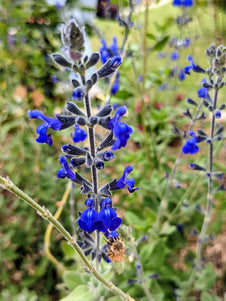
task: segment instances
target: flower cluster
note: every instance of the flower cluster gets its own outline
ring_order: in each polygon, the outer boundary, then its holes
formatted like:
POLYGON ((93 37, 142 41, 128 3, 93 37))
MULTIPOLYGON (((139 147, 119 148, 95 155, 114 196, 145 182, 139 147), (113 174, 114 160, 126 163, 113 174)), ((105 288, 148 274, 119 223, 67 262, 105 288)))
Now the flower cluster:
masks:
MULTIPOLYGON (((108 48, 106 42, 104 39, 101 39, 102 46, 100 47, 99 52, 100 50, 101 59, 102 63, 106 63, 108 59, 113 57, 114 56, 118 56, 119 54, 118 50, 117 41, 116 37, 113 37, 113 41, 111 45, 108 48)), ((116 74, 114 82, 111 89, 111 94, 114 95, 116 94, 119 89, 119 79, 120 75, 119 70, 116 74)))
MULTIPOLYGON (((101 257, 106 261, 110 263, 110 259, 107 257, 106 246, 100 247, 98 241, 96 244, 91 235, 95 230, 98 236, 102 233, 107 237, 117 237, 118 233, 116 231, 122 222, 121 218, 117 216, 116 207, 114 209, 111 197, 113 191, 128 187, 128 190, 131 194, 139 188, 134 188, 135 184, 135 180, 131 178, 127 179, 128 174, 133 170, 132 166, 127 166, 124 171, 122 177, 114 180, 98 188, 98 171, 104 169, 106 162, 114 159, 114 151, 126 146, 129 138, 133 131, 131 127, 125 123, 121 121, 127 110, 125 106, 118 107, 113 117, 111 117, 113 110, 113 105, 104 105, 97 114, 92 114, 92 109, 89 97, 89 89, 101 78, 107 78, 117 71, 117 68, 122 64, 122 60, 117 51, 117 42, 114 37, 113 43, 108 50, 104 41, 101 53, 92 53, 90 57, 84 55, 84 32, 80 29, 75 21, 71 19, 62 29, 62 40, 67 51, 66 56, 56 53, 52 55, 54 62, 65 68, 69 68, 77 73, 77 77, 71 81, 74 89, 72 93, 72 101, 66 102, 65 108, 62 114, 57 114, 55 118, 47 117, 38 111, 29 111, 28 115, 32 118, 40 119, 44 122, 36 128, 39 135, 36 141, 40 143, 46 143, 51 146, 53 142, 51 134, 47 132, 50 128, 55 131, 60 131, 71 127, 75 128, 72 135, 73 144, 64 144, 61 148, 64 155, 59 157, 59 161, 62 166, 57 173, 57 178, 62 179, 67 178, 81 187, 81 193, 86 195, 85 210, 79 213, 78 225, 81 232, 80 233, 84 240, 78 242, 86 255, 91 254, 91 258, 100 261, 101 257), (96 126, 100 126, 109 132, 103 140, 97 146, 95 140, 95 130, 96 126), (101 56, 103 64, 99 69, 87 78, 86 70, 96 65, 101 56), (82 176, 80 170, 82 165, 90 169, 92 181, 82 176), (84 101, 85 112, 77 106, 84 101), (87 146, 76 146, 80 142, 84 142, 87 146), (87 133, 82 127, 87 127, 87 133)), ((116 75, 116 82, 112 92, 118 90, 118 78, 116 75)))

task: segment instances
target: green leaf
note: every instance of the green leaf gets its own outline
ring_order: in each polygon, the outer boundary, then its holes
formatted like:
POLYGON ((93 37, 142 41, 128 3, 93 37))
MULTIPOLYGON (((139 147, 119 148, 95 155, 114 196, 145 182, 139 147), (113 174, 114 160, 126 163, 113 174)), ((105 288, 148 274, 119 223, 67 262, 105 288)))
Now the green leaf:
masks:
POLYGON ((64 271, 63 278, 65 283, 67 287, 71 290, 75 289, 78 285, 78 284, 82 284, 83 282, 83 277, 81 277, 81 273, 80 273, 73 271, 66 271, 65 273, 64 271))
POLYGON ((164 45, 165 46, 169 39, 169 36, 166 36, 163 38, 154 45, 152 49, 152 50, 156 51, 155 50, 159 51, 163 49, 164 45))
POLYGON ((195 285, 196 289, 201 290, 206 290, 211 289, 214 284, 216 280, 217 276, 214 270, 214 268, 213 264, 207 264, 204 269, 196 276, 198 276, 197 282, 196 280, 195 285))
POLYGON ((119 90, 117 93, 116 97, 122 99, 126 99, 133 96, 133 94, 125 90, 119 90))
POLYGON ((140 219, 137 215, 132 212, 128 211, 126 213, 125 219, 126 218, 127 223, 134 226, 135 227, 140 229, 146 226, 146 224, 145 220, 140 219))
POLYGON ((171 225, 167 222, 165 222, 162 227, 160 234, 163 235, 170 235, 176 231, 176 226, 172 225, 171 225))
POLYGON ((152 34, 148 33, 147 32, 146 37, 152 40, 156 40, 156 37, 152 34))
POLYGON ((61 244, 61 247, 63 251, 65 258, 66 259, 70 259, 75 257, 75 253, 74 249, 66 242, 64 240, 61 244))
POLYGON ((218 296, 211 295, 207 292, 203 291, 201 294, 201 301, 221 301, 221 298, 217 297, 218 296))
POLYGON ((82 300, 87 301, 91 301, 93 300, 93 296, 89 289, 86 285, 79 285, 79 286, 75 288, 71 294, 66 297, 62 299, 59 300, 62 301, 80 301, 82 300))

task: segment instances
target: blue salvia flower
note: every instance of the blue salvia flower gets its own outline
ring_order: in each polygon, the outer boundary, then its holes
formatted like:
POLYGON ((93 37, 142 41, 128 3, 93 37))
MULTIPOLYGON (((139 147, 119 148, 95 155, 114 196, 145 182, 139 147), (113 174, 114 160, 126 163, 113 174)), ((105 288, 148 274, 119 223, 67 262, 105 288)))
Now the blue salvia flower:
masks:
POLYGON ((178 78, 180 81, 183 81, 185 78, 186 77, 183 69, 182 69, 179 71, 178 78))
POLYGON ((77 142, 83 141, 87 138, 87 134, 86 133, 84 129, 83 131, 83 129, 79 127, 80 126, 76 124, 75 126, 75 130, 73 135, 72 138, 74 142, 75 143, 79 143, 77 142))
POLYGON ((58 171, 57 176, 57 178, 64 178, 66 177, 72 180, 76 180, 74 179, 76 178, 74 173, 73 172, 69 167, 66 159, 62 156, 60 156, 60 160, 59 158, 60 163, 62 166, 62 168, 58 171))
POLYGON ((200 88, 197 92, 199 98, 206 98, 208 95, 208 89, 204 87, 200 88))
POLYGON ((120 189, 123 189, 127 184, 128 186, 128 191, 131 193, 135 192, 133 191, 140 189, 138 188, 134 188, 135 182, 135 180, 131 178, 132 179, 127 179, 128 174, 133 170, 133 168, 130 164, 130 166, 126 167, 124 170, 122 177, 117 181, 115 185, 120 189))
POLYGON ((193 6, 193 0, 173 0, 172 5, 178 7, 182 6, 187 7, 189 7, 193 6))
MULTIPOLYGON (((99 52, 100 50, 101 59, 102 63, 106 63, 108 59, 113 57, 115 56, 119 56, 117 41, 116 37, 113 37, 113 41, 110 47, 107 47, 106 41, 103 39, 101 39, 102 47, 100 47, 99 52)), ((120 73, 118 71, 114 82, 112 86, 111 93, 113 95, 115 95, 119 89, 119 77, 120 73)))
POLYGON ((29 110, 28 113, 29 117, 32 118, 39 119, 44 121, 44 123, 38 126, 36 130, 37 134, 39 134, 39 137, 35 140, 39 143, 46 143, 51 146, 52 144, 53 143, 51 134, 47 134, 47 130, 50 128, 54 130, 60 130, 63 125, 57 118, 54 118, 48 117, 41 113, 40 111, 36 110, 29 110))
POLYGON ((101 231, 101 229, 105 229, 104 228, 101 221, 99 219, 98 214, 94 208, 94 203, 92 199, 87 199, 85 203, 85 204, 87 207, 88 208, 84 211, 82 213, 78 222, 79 227, 84 231, 91 233, 92 232, 95 230, 97 230, 101 231))
POLYGON ((197 137, 196 136, 194 132, 193 131, 189 131, 189 135, 193 137, 189 139, 188 139, 185 144, 182 148, 182 152, 185 154, 194 154, 198 152, 199 151, 199 147, 197 145, 198 141, 199 143, 199 138, 197 137))
POLYGON ((108 124, 110 128, 113 132, 116 139, 116 140, 113 146, 112 145, 112 150, 116 150, 126 146, 128 140, 133 131, 131 127, 130 127, 126 124, 120 121, 124 114, 125 116, 126 112, 127 111, 125 106, 122 106, 118 108, 114 117, 110 120, 108 124))
POLYGON ((113 231, 117 229, 121 224, 122 223, 122 219, 118 217, 117 218, 117 214, 114 209, 110 208, 112 207, 112 201, 110 198, 106 198, 102 201, 101 205, 101 209, 98 216, 100 221, 102 222, 103 226, 100 231, 105 232, 109 229, 111 231, 113 231))
POLYGON ((174 61, 178 60, 179 56, 178 52, 177 51, 173 51, 170 58, 172 58, 170 59, 174 61))
POLYGON ((190 65, 186 66, 184 69, 184 71, 185 73, 190 75, 190 72, 188 72, 192 69, 194 72, 201 73, 205 73, 205 70, 200 67, 199 65, 195 65, 192 57, 189 55, 188 57, 187 55, 187 59, 190 63, 190 65))
POLYGON ((72 99, 75 100, 80 101, 84 98, 85 94, 85 90, 83 88, 79 87, 73 91, 72 95, 72 99))

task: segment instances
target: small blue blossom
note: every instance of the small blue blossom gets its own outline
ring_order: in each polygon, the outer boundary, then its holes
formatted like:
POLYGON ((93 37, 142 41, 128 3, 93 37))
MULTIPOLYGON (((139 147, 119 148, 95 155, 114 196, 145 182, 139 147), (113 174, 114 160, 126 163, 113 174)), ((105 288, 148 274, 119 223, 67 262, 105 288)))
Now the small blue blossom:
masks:
POLYGON ((221 119, 221 112, 218 110, 216 110, 215 113, 215 117, 219 119, 220 117, 221 119))
POLYGON ((75 130, 73 135, 72 138, 75 144, 76 143, 77 143, 85 140, 87 136, 86 131, 79 127, 80 126, 76 124, 75 126, 75 130))
POLYGON ((173 0, 172 5, 178 7, 182 6, 187 7, 191 7, 193 4, 193 0, 173 0))
POLYGON ((208 95, 208 89, 203 87, 199 89, 197 93, 199 98, 206 98, 208 95))
POLYGON ((106 63, 107 60, 112 57, 119 54, 118 51, 117 41, 116 37, 113 37, 113 41, 109 48, 108 48, 105 40, 103 39, 101 39, 102 47, 100 47, 99 52, 100 50, 101 60, 103 64, 106 63))
POLYGON ((171 58, 170 56, 171 60, 175 61, 178 60, 179 56, 178 52, 176 51, 175 51, 171 54, 171 58))
POLYGON ((75 100, 80 101, 84 98, 85 94, 85 90, 83 88, 79 87, 80 88, 75 89, 72 94, 72 100, 75 100))
POLYGON ((195 72, 201 73, 205 73, 205 70, 200 67, 199 65, 195 65, 192 57, 190 56, 191 55, 187 56, 187 59, 190 63, 190 65, 186 66, 184 69, 184 71, 185 73, 190 75, 190 69, 191 69, 195 72))
POLYGON ((125 147, 128 140, 133 131, 131 127, 130 127, 126 124, 120 121, 120 120, 126 112, 126 107, 124 106, 120 106, 117 110, 115 116, 110 120, 108 125, 113 132, 115 137, 116 137, 116 140, 114 144, 111 149, 114 150, 120 149, 121 147, 125 147))
POLYGON ((39 143, 46 143, 51 146, 53 141, 52 142, 52 138, 51 134, 47 134, 48 127, 54 130, 60 130, 63 124, 56 118, 47 117, 39 111, 37 110, 32 110, 34 111, 29 110, 28 113, 29 117, 32 118, 39 119, 44 121, 44 123, 38 126, 36 130, 37 134, 39 134, 39 137, 35 140, 39 143))
POLYGON ((131 166, 127 166, 124 170, 123 176, 116 182, 116 186, 120 189, 123 189, 127 184, 128 186, 128 191, 131 193, 135 192, 133 191, 140 189, 138 188, 134 188, 135 182, 135 180, 133 179, 128 179, 126 178, 128 175, 133 169, 134 168, 130 165, 131 166))
POLYGON ((59 161, 63 168, 60 169, 57 174, 57 178, 64 178, 66 177, 72 180, 76 180, 74 179, 76 178, 74 173, 73 172, 69 167, 66 159, 64 158, 66 157, 61 156, 60 157, 59 161))
POLYGON ((100 220, 99 222, 98 214, 94 208, 94 203, 92 199, 87 199, 85 203, 85 204, 87 207, 88 208, 84 211, 82 213, 78 222, 79 227, 84 231, 92 233, 94 230, 99 230, 103 228, 102 222, 100 220))
POLYGON ((185 144, 182 148, 182 152, 185 154, 194 154, 198 152, 199 151, 199 147, 197 145, 198 141, 199 143, 199 138, 195 136, 195 134, 192 130, 191 132, 190 130, 189 135, 193 137, 189 139, 188 139, 185 144))
POLYGON ((112 207, 112 201, 110 198, 106 198, 102 201, 101 206, 102 209, 101 209, 98 216, 100 221, 103 223, 104 228, 100 228, 102 229, 99 231, 105 232, 109 229, 111 231, 113 231, 118 228, 121 224, 122 223, 122 219, 118 217, 117 218, 117 214, 114 209, 110 208, 112 207))
MULTIPOLYGON (((118 68, 121 65, 122 61, 121 57, 119 55, 116 37, 113 37, 113 41, 109 48, 108 48, 105 40, 103 39, 101 39, 102 47, 99 49, 101 57, 101 60, 103 64, 106 63, 109 58, 113 58, 111 60, 111 68, 114 69, 118 68)), ((119 89, 119 78, 120 74, 118 71, 114 82, 111 89, 111 93, 112 95, 116 95, 116 94, 119 89)))
POLYGON ((183 69, 182 69, 179 71, 178 78, 180 81, 183 81, 185 78, 186 77, 183 69))
POLYGON ((52 75, 51 78, 51 82, 53 83, 57 83, 58 82, 58 78, 54 75, 52 75))
POLYGON ((113 159, 114 159, 114 154, 110 151, 106 151, 104 154, 103 160, 104 159, 105 161, 109 161, 113 159))

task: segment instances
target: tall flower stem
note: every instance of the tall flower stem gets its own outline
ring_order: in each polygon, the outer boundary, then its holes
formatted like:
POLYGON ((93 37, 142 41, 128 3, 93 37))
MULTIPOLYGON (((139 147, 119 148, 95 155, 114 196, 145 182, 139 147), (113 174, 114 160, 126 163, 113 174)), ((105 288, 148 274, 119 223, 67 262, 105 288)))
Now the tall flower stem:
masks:
POLYGON ((91 274, 109 290, 120 297, 122 300, 129 301, 136 301, 117 287, 112 283, 103 278, 89 261, 75 240, 59 221, 55 219, 48 209, 43 206, 41 206, 35 201, 25 193, 16 186, 9 178, 5 178, 0 175, 0 186, 4 189, 9 191, 24 201, 29 205, 35 209, 38 214, 52 224, 56 228, 58 232, 62 234, 63 236, 68 242, 80 258, 91 274))
MULTIPOLYGON (((177 158, 170 174, 170 175, 167 180, 167 184, 164 195, 160 203, 159 209, 155 225, 154 226, 155 229, 158 230, 160 226, 161 219, 165 209, 166 209, 168 201, 168 197, 170 190, 172 181, 176 172, 178 166, 181 160, 183 152, 181 150, 177 158)), ((199 114, 201 110, 203 103, 202 101, 201 101, 191 122, 188 128, 188 132, 191 131, 194 125, 195 121, 199 114)))
POLYGON ((198 240, 196 251, 196 254, 194 268, 187 283, 182 301, 185 301, 196 276, 196 270, 200 270, 201 266, 201 259, 203 244, 211 218, 211 215, 210 217, 213 201, 214 200, 213 193, 213 178, 212 174, 213 170, 213 156, 214 146, 213 141, 215 125, 215 115, 214 111, 215 111, 217 105, 218 89, 215 89, 214 91, 213 108, 211 121, 210 128, 210 140, 208 158, 208 166, 209 164, 208 173, 209 174, 208 181, 208 185, 207 204, 204 218, 200 234, 198 240))
MULTIPOLYGON (((95 209, 97 213, 99 212, 100 208, 99 209, 99 204, 97 196, 98 192, 98 172, 96 166, 93 164, 91 167, 92 181, 95 197, 95 209)), ((88 128, 88 132, 90 151, 91 155, 94 160, 96 156, 95 134, 94 129, 95 128, 89 126, 88 128)), ((89 93, 87 92, 84 99, 84 104, 86 112, 88 118, 92 116, 90 99, 89 97, 89 93)), ((97 229, 96 232, 96 250, 98 251, 100 247, 100 233, 97 229)), ((82 82, 85 87, 86 84, 86 79, 84 75, 80 75, 81 77, 82 82)), ((96 268, 98 268, 98 259, 96 256, 96 268)))
POLYGON ((141 283, 141 285, 147 297, 148 301, 154 301, 154 299, 147 286, 147 283, 144 276, 143 267, 139 255, 138 257, 137 249, 133 238, 133 244, 132 242, 133 249, 133 253, 136 260, 136 265, 140 268, 137 268, 137 274, 141 283))

